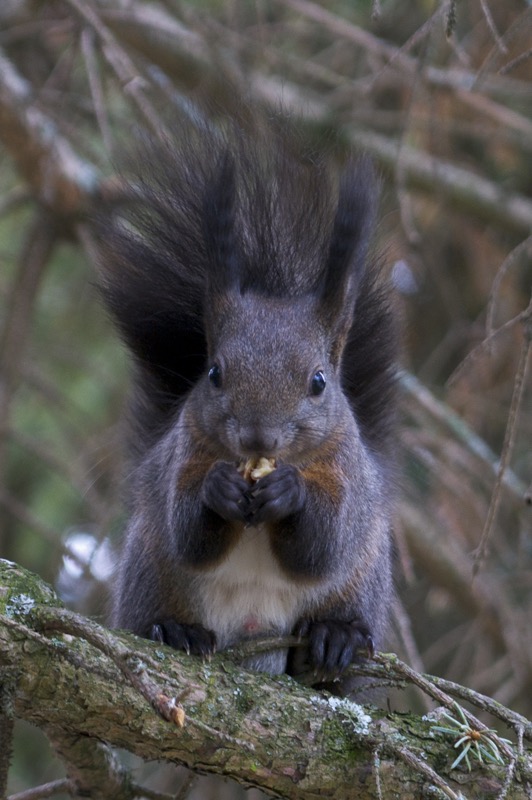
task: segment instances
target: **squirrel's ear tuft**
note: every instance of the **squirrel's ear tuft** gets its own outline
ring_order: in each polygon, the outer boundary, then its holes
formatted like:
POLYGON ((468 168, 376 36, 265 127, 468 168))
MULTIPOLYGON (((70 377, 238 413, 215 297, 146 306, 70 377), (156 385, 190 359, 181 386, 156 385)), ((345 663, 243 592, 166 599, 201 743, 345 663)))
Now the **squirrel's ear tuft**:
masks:
POLYGON ((348 287, 354 295, 365 269, 367 252, 376 212, 378 189, 378 183, 372 163, 369 158, 363 158, 356 162, 349 162, 340 176, 338 202, 331 237, 321 296, 323 304, 336 311, 343 305, 343 299, 347 300, 348 287))
POLYGON ((214 178, 206 187, 203 208, 203 229, 208 255, 213 268, 208 271, 209 284, 208 291, 217 294, 222 294, 238 286, 240 277, 238 247, 236 231, 236 185, 235 166, 232 154, 227 150, 220 159, 214 174, 214 178))
POLYGON ((376 213, 379 184, 371 160, 365 157, 355 162, 349 162, 340 176, 337 208, 332 229, 328 255, 321 288, 320 299, 322 317, 333 335, 334 345, 333 362, 338 363, 350 327, 358 289, 365 272, 369 244, 376 213))

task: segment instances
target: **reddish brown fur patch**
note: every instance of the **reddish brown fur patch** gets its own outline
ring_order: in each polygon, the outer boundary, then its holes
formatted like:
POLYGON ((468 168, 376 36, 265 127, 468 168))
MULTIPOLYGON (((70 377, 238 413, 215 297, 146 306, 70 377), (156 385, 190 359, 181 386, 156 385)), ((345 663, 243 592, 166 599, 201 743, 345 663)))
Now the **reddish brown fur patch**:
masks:
POLYGON ((338 465, 338 451, 341 444, 332 437, 327 444, 321 448, 319 457, 301 467, 301 473, 306 482, 310 483, 313 490, 320 494, 325 494, 334 506, 339 508, 351 479, 338 465))
POLYGON ((178 491, 189 491, 201 486, 207 473, 217 459, 198 454, 192 459, 186 462, 179 473, 177 479, 177 487, 178 491))
POLYGON ((345 476, 341 476, 329 469, 327 463, 319 462, 308 466, 302 470, 302 474, 306 482, 311 485, 313 491, 322 494, 326 494, 331 501, 335 506, 339 504, 345 491, 345 476))
POLYGON ((201 486, 206 475, 215 462, 219 460, 219 456, 214 451, 212 446, 199 429, 192 414, 187 414, 183 420, 189 431, 190 440, 193 444, 192 453, 186 461, 182 462, 182 466, 179 472, 176 485, 179 492, 193 491, 201 486))

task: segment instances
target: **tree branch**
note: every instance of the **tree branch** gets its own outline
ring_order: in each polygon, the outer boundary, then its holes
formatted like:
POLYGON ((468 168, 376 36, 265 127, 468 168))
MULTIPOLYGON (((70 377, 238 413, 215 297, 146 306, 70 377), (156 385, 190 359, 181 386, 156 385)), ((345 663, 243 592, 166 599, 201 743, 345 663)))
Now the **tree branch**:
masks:
MULTIPOLYGON (((32 93, 30 85, 17 73, 9 60, 0 51, 0 137, 16 162, 21 173, 40 197, 59 211, 78 211, 86 200, 100 189, 98 175, 93 166, 79 158, 64 139, 58 135, 50 136, 51 120, 31 105, 32 93)), ((402 169, 407 186, 443 196, 459 211, 467 211, 509 230, 527 234, 532 230, 532 202, 527 197, 502 191, 496 184, 467 170, 371 131, 357 130, 349 127, 347 133, 355 147, 363 149, 372 155, 388 170, 402 169)), ((268 103, 274 98, 283 97, 286 108, 292 106, 302 113, 310 111, 311 116, 326 122, 330 121, 330 111, 322 99, 304 93, 299 87, 272 77, 265 81, 264 76, 250 70, 248 76, 253 89, 263 102, 268 103)), ((191 32, 173 20, 176 35, 172 40, 172 47, 176 57, 190 58, 191 32)), ((111 49, 116 48, 117 58, 124 55, 114 38, 95 14, 90 17, 94 28, 111 49)), ((229 64, 220 65, 212 58, 204 64, 205 74, 215 79, 218 70, 238 81, 229 64)), ((138 75, 127 59, 128 74, 118 71, 121 81, 138 75)), ((208 50, 201 37, 194 31, 195 51, 208 50)), ((151 126, 156 125, 156 118, 147 110, 151 126)), ((81 14, 79 0, 69 0, 81 14)), ((158 63, 159 54, 151 48, 154 63, 158 63)), ((136 17, 130 18, 130 26, 138 25, 136 17)), ((231 88, 245 92, 244 87, 236 85, 231 88)))
POLYGON ((0 798, 5 798, 7 790, 7 782, 10 763, 12 752, 12 747, 14 727, 14 701, 15 679, 12 670, 5 669, 0 666, 0 798))
POLYGON ((81 208, 85 208, 87 197, 93 196, 99 187, 99 176, 94 166, 79 158, 65 138, 61 137, 52 121, 34 106, 33 88, 16 70, 12 63, 0 50, 0 139, 15 162, 20 173, 32 188, 38 198, 48 207, 52 208, 61 216, 79 213, 81 208))
POLYGON ((456 210, 472 213, 481 218, 518 233, 528 235, 532 229, 532 201, 522 195, 507 193, 498 185, 468 170, 430 155, 407 145, 401 145, 394 140, 373 132, 353 131, 351 137, 353 144, 376 158, 386 169, 393 170, 400 168, 403 172, 405 182, 408 187, 441 194, 456 210))
MULTIPOLYGON (((4 560, 0 566, 0 663, 18 666, 20 676, 14 706, 15 714, 44 729, 67 766, 67 777, 80 795, 91 786, 92 797, 104 797, 105 786, 113 785, 113 797, 128 799, 138 795, 138 788, 116 764, 108 746, 125 748, 146 759, 161 759, 232 777, 287 798, 376 798, 378 782, 382 797, 399 790, 404 796, 419 797, 426 790, 452 799, 482 797, 479 788, 487 782, 500 792, 512 766, 522 783, 511 777, 507 798, 525 798, 532 771, 529 755, 502 743, 506 767, 483 767, 470 773, 448 767, 457 754, 452 742, 433 730, 435 717, 400 716, 304 688, 285 676, 273 677, 241 671, 223 654, 206 663, 132 636, 109 631, 62 608, 50 589, 29 573, 4 560), (181 727, 168 711, 182 704, 185 714, 181 727)), ((451 709, 454 703, 449 695, 393 657, 379 655, 374 663, 362 664, 361 671, 396 683, 400 678, 415 682, 451 709)), ((467 721, 483 732, 487 728, 470 714, 467 721)))

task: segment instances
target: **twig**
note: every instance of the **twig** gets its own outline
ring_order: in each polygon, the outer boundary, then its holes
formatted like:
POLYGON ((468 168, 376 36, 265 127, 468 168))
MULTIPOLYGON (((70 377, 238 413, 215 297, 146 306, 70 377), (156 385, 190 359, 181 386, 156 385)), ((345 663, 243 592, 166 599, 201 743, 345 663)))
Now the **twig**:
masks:
MULTIPOLYGON (((440 401, 414 376, 403 371, 399 375, 399 380, 401 387, 407 394, 410 400, 414 401, 436 421, 445 426, 447 430, 468 448, 470 452, 488 467, 491 473, 496 475, 498 470, 498 460, 496 455, 486 443, 467 424, 462 418, 448 406, 440 401)), ((526 489, 524 484, 510 469, 504 473, 503 480, 506 488, 519 500, 524 496, 526 489)))
MULTIPOLYGON (((467 211, 507 229, 528 235, 532 227, 532 201, 523 195, 503 193, 498 185, 463 168, 435 157, 409 146, 403 146, 401 156, 408 183, 413 188, 439 193, 458 210, 467 211)), ((395 169, 400 144, 394 140, 373 132, 351 130, 347 132, 354 147, 362 148, 371 154, 390 170, 395 169)))
MULTIPOLYGON (((402 70, 409 75, 418 70, 418 60, 405 52, 405 47, 399 48, 361 28, 342 17, 334 14, 321 6, 308 0, 277 0, 283 5, 315 21, 337 38, 349 41, 367 51, 370 55, 386 62, 379 76, 389 67, 402 70)), ((474 98, 475 94, 472 89, 478 76, 468 69, 445 69, 427 65, 422 71, 423 79, 433 88, 445 88, 461 92, 463 101, 468 103, 468 96, 474 98)), ((482 84, 482 92, 487 93, 496 93, 506 100, 510 92, 510 86, 502 87, 491 75, 487 75, 482 84)), ((456 21, 455 13, 457 2, 454 0, 448 4, 443 3, 437 13, 447 13, 446 22, 446 31, 449 36, 453 34, 456 21)), ((514 90, 519 89, 517 82, 514 90)), ((498 73, 503 75, 503 68, 498 73)), ((520 91, 527 91, 524 86, 520 91)), ((523 122, 529 122, 522 117, 523 122)))
POLYGON ((32 617, 46 630, 55 630, 82 638, 102 652, 116 665, 126 678, 165 720, 172 722, 178 727, 183 727, 186 719, 193 725, 206 732, 218 740, 238 746, 248 750, 253 750, 253 745, 216 729, 200 721, 186 717, 180 702, 192 691, 192 687, 185 687, 176 697, 169 697, 149 675, 147 665, 149 664, 157 670, 156 662, 144 655, 141 660, 137 654, 124 645, 106 629, 67 610, 40 606, 31 611, 32 617))
POLYGON ((414 60, 404 54, 396 47, 378 38, 364 29, 333 13, 322 6, 309 0, 280 0, 281 4, 306 17, 313 20, 328 30, 333 34, 361 47, 365 50, 380 58, 387 59, 391 62, 396 60, 399 65, 412 69, 414 60))
POLYGON ((515 776, 515 772, 517 761, 517 757, 515 754, 511 759, 506 771, 506 775, 505 780, 500 792, 497 796, 496 800, 503 800, 505 799, 513 781, 515 776))
POLYGON ((378 800, 383 800, 382 790, 380 778, 380 768, 381 762, 380 755, 382 747, 378 745, 375 749, 373 753, 373 773, 375 778, 376 790, 378 800))
POLYGON ((42 634, 30 628, 19 621, 0 614, 0 622, 2 626, 12 629, 21 634, 26 638, 34 641, 54 654, 60 656, 69 662, 78 669, 84 669, 107 680, 111 680, 116 679, 117 673, 113 665, 106 665, 102 660, 97 667, 92 664, 89 668, 78 654, 74 652, 63 643, 53 641, 42 634))
MULTIPOLYGON (((376 662, 386 665, 388 669, 392 668, 426 693, 446 708, 451 709, 455 708, 455 701, 446 693, 442 691, 429 676, 420 675, 394 656, 376 653, 375 658, 376 662)), ((498 736, 494 734, 474 715, 466 709, 461 710, 471 726, 478 731, 483 731, 489 733, 489 738, 493 740, 504 754, 510 763, 515 759, 514 749, 498 736)), ((523 773, 527 779, 532 778, 532 769, 523 766, 523 773)), ((473 698, 476 693, 472 692, 469 699, 473 698)))
MULTIPOLYGON (((398 50, 399 54, 410 52, 412 50, 431 33, 437 21, 446 14, 448 3, 443 1, 431 15, 407 40, 398 50)), ((420 63, 419 59, 416 59, 417 64, 416 71, 419 69, 420 63)), ((422 70, 427 69, 423 63, 422 70)))
POLYGON ((0 49, 0 138, 16 164, 20 173, 45 206, 52 209, 60 216, 68 217, 79 212, 99 189, 99 173, 92 165, 78 157, 67 140, 59 134, 53 121, 32 104, 33 96, 32 86, 20 74, 0 49))
MULTIPOLYGON (((400 637, 400 640, 409 661, 418 672, 423 672, 424 670, 422 658, 417 647, 413 633, 410 619, 401 601, 397 598, 393 607, 393 621, 400 637)), ((426 710, 430 710, 430 703, 425 694, 420 692, 421 702, 425 706, 426 710)))
POLYGON ((474 557, 473 568, 473 575, 477 575, 486 557, 489 539, 491 535, 494 523, 501 500, 501 491, 504 473, 509 463, 513 450, 517 429, 517 422, 523 398, 525 382, 532 340, 532 298, 526 313, 523 335, 523 341, 516 373, 512 398, 508 415, 508 420, 495 485, 492 492, 490 504, 480 542, 474 557))
POLYGON ((93 32, 86 29, 81 33, 81 48, 85 61, 90 90, 93 100, 95 114, 104 144, 109 153, 112 149, 112 142, 111 135, 101 82, 98 73, 98 68, 94 50, 93 32))
MULTIPOLYGON (((65 794, 76 795, 76 787, 73 781, 67 778, 63 778, 7 796, 7 800, 40 800, 59 794, 65 794)), ((132 796, 142 798, 147 798, 147 800, 182 800, 185 798, 197 777, 196 775, 192 775, 192 779, 187 778, 181 789, 175 794, 162 793, 134 783, 131 786, 132 796), (182 792, 184 787, 185 793, 182 792)))
POLYGON ((26 790, 10 795, 6 800, 42 800, 42 798, 48 798, 61 793, 74 795, 76 790, 74 782, 67 778, 63 778, 26 790))
MULTIPOLYGON (((508 47, 515 40, 520 38, 529 27, 532 14, 532 9, 528 8, 515 18, 510 26, 505 33, 505 45, 508 47)), ((501 53, 499 48, 495 46, 485 59, 477 75, 474 85, 477 89, 484 84, 484 80, 494 69, 494 62, 500 61, 501 53)), ((498 70, 500 74, 504 74, 514 68, 532 53, 532 49, 530 49, 498 70)))
POLYGON ((495 277, 492 283, 486 317, 486 332, 488 337, 495 332, 494 327, 495 307, 501 284, 509 270, 516 262, 522 254, 526 254, 528 257, 532 256, 532 235, 529 236, 512 250, 499 268, 495 277))
POLYGON ((528 310, 524 310, 506 322, 497 329, 493 330, 478 344, 467 354, 453 371, 446 381, 446 386, 451 387, 456 383, 464 371, 466 371, 483 350, 490 350, 495 340, 501 336, 501 335, 517 325, 525 323, 528 316, 528 310))
MULTIPOLYGON (((141 660, 138 654, 125 646, 106 629, 72 612, 60 608, 40 606, 32 609, 31 615, 44 630, 60 632, 83 639, 106 655, 132 685, 152 706, 163 719, 172 722, 181 729, 186 722, 208 734, 210 738, 250 751, 254 749, 251 743, 230 735, 198 720, 185 715, 181 703, 193 690, 191 686, 184 687, 175 697, 169 697, 150 676, 149 671, 170 683, 175 683, 166 676, 161 676, 156 662, 148 656, 143 655, 141 660)), ((48 647, 57 654, 57 643, 52 643, 41 634, 17 621, 0 615, 1 624, 18 631, 26 637, 36 641, 42 646, 48 647)), ((78 667, 87 668, 71 652, 58 650, 60 654, 66 657, 78 667)), ((97 672, 107 674, 101 666, 97 672)))
POLYGON ((161 135, 164 126, 160 117, 151 103, 146 96, 144 90, 145 79, 140 76, 128 54, 119 44, 115 37, 97 14, 92 6, 80 0, 65 0, 77 13, 97 34, 104 46, 103 53, 127 92, 133 99, 156 135, 161 135))
POLYGON ((516 69, 521 66, 524 62, 532 57, 532 47, 509 62, 503 67, 499 69, 498 74, 501 75, 505 75, 516 69))
POLYGON ((480 0, 480 4, 489 29, 497 46, 501 53, 505 54, 508 53, 508 49, 502 39, 500 34, 497 29, 490 10, 486 0, 480 0))
MULTIPOLYGON (((130 684, 147 700, 164 719, 174 722, 180 728, 184 723, 184 713, 178 704, 180 700, 167 697, 162 690, 147 674, 146 663, 151 660, 145 657, 144 661, 140 661, 138 654, 128 649, 108 631, 93 622, 64 609, 39 606, 31 610, 32 617, 43 630, 60 632, 75 636, 83 639, 105 654, 127 679, 130 684)), ((45 646, 49 646, 50 642, 41 633, 5 616, 0 616, 2 624, 18 631, 45 646)))
POLYGON ((178 699, 168 697, 156 683, 147 674, 146 665, 139 659, 138 655, 129 649, 102 627, 67 610, 41 606, 33 611, 32 615, 43 630, 49 631, 53 630, 79 637, 91 644, 110 658, 127 679, 165 720, 171 721, 179 727, 183 727, 185 716, 178 699))
POLYGON ((454 682, 432 675, 426 675, 428 680, 451 696, 456 697, 471 704, 495 717, 514 729, 522 741, 523 737, 532 742, 532 723, 524 717, 516 712, 507 708, 493 699, 454 682))
POLYGON ((393 753, 416 771, 423 775, 447 797, 451 800, 465 800, 461 792, 457 793, 451 789, 447 782, 424 761, 407 748, 399 745, 386 743, 382 748, 387 752, 393 753))

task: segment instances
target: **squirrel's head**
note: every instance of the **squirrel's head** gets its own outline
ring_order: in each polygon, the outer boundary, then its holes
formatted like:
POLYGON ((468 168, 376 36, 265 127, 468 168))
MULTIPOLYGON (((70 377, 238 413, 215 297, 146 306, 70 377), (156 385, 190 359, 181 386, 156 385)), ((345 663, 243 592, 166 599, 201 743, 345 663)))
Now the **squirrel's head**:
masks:
POLYGON ((318 315, 313 297, 288 300, 269 298, 249 292, 226 297, 224 318, 212 347, 208 370, 201 383, 202 399, 200 410, 205 432, 217 431, 220 441, 235 458, 258 456, 297 458, 321 443, 324 437, 334 428, 343 398, 340 390, 338 365, 334 363, 327 331, 318 315))
POLYGON ((279 265, 279 260, 297 259, 288 248, 271 247, 265 258, 257 257, 251 265, 249 241, 255 234, 235 208, 238 193, 232 160, 226 157, 221 164, 216 185, 209 195, 205 213, 205 233, 211 265, 205 299, 204 316, 209 358, 206 373, 197 387, 202 399, 197 406, 200 422, 207 435, 216 430, 219 441, 234 458, 264 456, 295 459, 302 458, 329 437, 339 424, 345 424, 347 403, 341 388, 343 350, 354 319, 358 290, 366 268, 366 256, 374 209, 374 179, 367 162, 348 166, 341 176, 337 196, 325 211, 330 217, 322 221, 322 239, 314 255, 323 262, 313 267, 312 280, 298 284, 294 276, 304 274, 304 264, 279 265), (260 271, 277 274, 277 283, 260 271))

